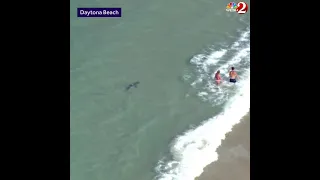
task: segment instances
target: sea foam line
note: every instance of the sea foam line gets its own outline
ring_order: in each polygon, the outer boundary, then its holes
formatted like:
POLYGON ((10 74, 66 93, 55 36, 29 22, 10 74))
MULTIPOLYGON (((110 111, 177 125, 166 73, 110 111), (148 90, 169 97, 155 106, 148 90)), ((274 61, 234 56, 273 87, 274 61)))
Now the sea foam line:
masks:
POLYGON ((173 160, 162 165, 163 162, 159 162, 157 170, 166 168, 167 172, 163 173, 155 179, 162 180, 193 180, 203 172, 203 168, 212 162, 217 161, 218 155, 215 151, 225 137, 225 134, 231 131, 233 125, 237 124, 244 115, 249 112, 250 106, 250 80, 249 73, 246 73, 247 78, 241 85, 241 87, 236 95, 229 100, 222 113, 207 120, 195 129, 191 129, 175 139, 171 148, 171 153, 173 156, 173 160))
MULTIPOLYGON (((154 179, 161 180, 193 180, 203 172, 203 168, 212 162, 217 161, 218 155, 215 151, 225 137, 225 134, 231 131, 233 125, 237 124, 243 116, 249 112, 250 108, 250 69, 247 69, 242 75, 241 80, 237 84, 237 92, 233 97, 229 99, 221 113, 207 120, 196 128, 189 130, 182 135, 177 137, 172 143, 171 149, 172 160, 168 162, 163 161, 159 161, 158 166, 155 168, 159 175, 154 179)), ((234 63, 239 63, 239 59, 248 56, 250 49, 247 45, 237 53, 231 61, 234 63)), ((248 39, 250 32, 245 32, 238 41, 248 41, 248 39)), ((196 64, 200 68, 209 65, 203 62, 205 61, 200 62, 194 59, 196 64)), ((219 67, 224 69, 231 64, 230 62, 219 67)), ((236 42, 231 48, 239 48, 239 43, 236 42)), ((201 73, 198 81, 203 78, 201 70, 197 71, 201 73)), ((199 59, 205 57, 198 56, 199 59)))
MULTIPOLYGON (((190 63, 196 65, 198 73, 200 74, 197 80, 196 80, 190 85, 194 86, 197 84, 202 82, 205 75, 209 72, 210 66, 217 64, 220 62, 222 57, 228 53, 228 49, 224 49, 216 50, 212 49, 212 51, 210 55, 200 54, 194 56, 190 61, 190 63)), ((216 68, 220 70, 221 74, 227 75, 228 69, 231 65, 235 65, 236 63, 240 63, 242 59, 249 55, 250 51, 250 44, 248 43, 250 40, 250 29, 248 28, 247 27, 246 31, 241 34, 237 41, 233 43, 229 49, 229 51, 236 50, 240 51, 238 52, 237 52, 235 56, 223 65, 222 66, 218 68, 216 68), (243 43, 247 43, 246 44, 245 48, 239 46, 243 43)))

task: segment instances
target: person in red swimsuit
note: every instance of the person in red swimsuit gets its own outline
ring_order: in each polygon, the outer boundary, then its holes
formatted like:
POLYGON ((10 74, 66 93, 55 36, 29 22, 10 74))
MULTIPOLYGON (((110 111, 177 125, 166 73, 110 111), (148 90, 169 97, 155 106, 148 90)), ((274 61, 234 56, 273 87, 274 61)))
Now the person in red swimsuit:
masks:
POLYGON ((218 86, 221 82, 221 79, 220 70, 218 70, 215 75, 215 80, 218 86))

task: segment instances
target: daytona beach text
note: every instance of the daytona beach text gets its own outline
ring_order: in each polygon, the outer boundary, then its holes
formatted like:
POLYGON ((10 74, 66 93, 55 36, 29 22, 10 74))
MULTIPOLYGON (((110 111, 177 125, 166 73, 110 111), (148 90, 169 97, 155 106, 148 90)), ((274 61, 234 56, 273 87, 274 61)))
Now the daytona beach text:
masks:
POLYGON ((84 15, 88 16, 95 15, 112 15, 110 16, 114 15, 118 15, 120 14, 118 10, 109 11, 107 10, 102 10, 96 11, 90 10, 88 11, 84 10, 80 10, 80 15, 84 15))

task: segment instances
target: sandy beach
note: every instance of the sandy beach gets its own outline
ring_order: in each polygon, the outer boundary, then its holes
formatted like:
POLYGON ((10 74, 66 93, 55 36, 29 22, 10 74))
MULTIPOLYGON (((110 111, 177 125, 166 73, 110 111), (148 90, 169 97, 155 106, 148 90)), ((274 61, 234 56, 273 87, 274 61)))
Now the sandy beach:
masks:
POLYGON ((219 156, 217 161, 214 162, 204 168, 204 172, 195 180, 250 180, 250 117, 249 112, 241 121, 241 122, 237 124, 233 127, 232 131, 227 134, 225 139, 217 150, 219 156))

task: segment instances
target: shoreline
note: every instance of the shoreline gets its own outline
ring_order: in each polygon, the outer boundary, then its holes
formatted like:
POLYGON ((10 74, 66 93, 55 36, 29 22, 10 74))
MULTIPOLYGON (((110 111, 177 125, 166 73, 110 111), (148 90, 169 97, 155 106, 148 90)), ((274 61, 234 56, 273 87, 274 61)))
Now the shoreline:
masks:
POLYGON ((216 152, 218 153, 218 160, 213 162, 205 167, 202 174, 194 180, 215 180, 219 179, 224 180, 250 180, 250 110, 241 120, 238 124, 235 124, 230 132, 226 134, 226 139, 222 140, 221 145, 217 148, 216 152))

